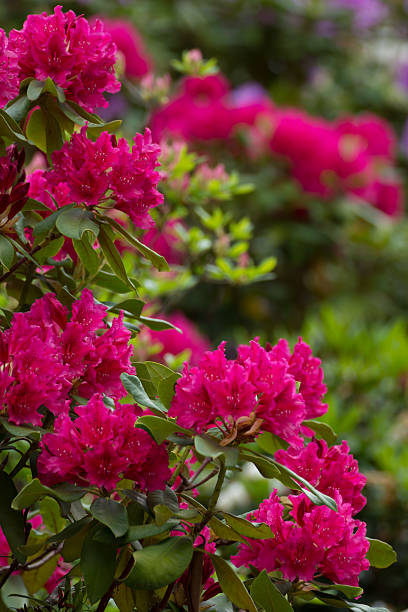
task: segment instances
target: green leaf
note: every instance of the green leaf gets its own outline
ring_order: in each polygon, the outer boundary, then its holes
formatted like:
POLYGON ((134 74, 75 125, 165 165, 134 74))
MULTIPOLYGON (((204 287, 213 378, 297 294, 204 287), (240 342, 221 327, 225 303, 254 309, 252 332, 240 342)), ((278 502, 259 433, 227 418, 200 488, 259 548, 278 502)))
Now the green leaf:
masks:
POLYGON ((16 437, 27 437, 31 438, 35 440, 39 440, 41 436, 41 432, 44 431, 41 427, 34 427, 20 426, 14 425, 8 421, 5 417, 0 417, 0 422, 2 426, 11 436, 16 437))
POLYGON ((293 612, 293 608, 285 597, 280 592, 268 577, 267 573, 264 569, 255 579, 252 583, 250 591, 253 598, 266 612, 293 612))
POLYGON ((152 263, 154 267, 160 271, 168 271, 169 267, 164 257, 163 257, 148 247, 138 240, 128 232, 116 221, 108 217, 104 217, 105 220, 116 229, 119 234, 120 234, 133 246, 147 259, 152 263))
POLYGON ((90 511, 94 518, 108 527, 116 537, 123 536, 127 531, 129 527, 127 512, 125 507, 117 501, 101 497, 94 500, 90 508, 90 511))
POLYGON ((171 537, 155 545, 136 551, 133 555, 135 562, 134 567, 125 581, 131 588, 147 590, 153 590, 167 585, 173 582, 181 576, 190 563, 193 555, 193 546, 191 540, 186 537, 171 537))
POLYGON ((149 408, 157 414, 161 415, 165 413, 165 409, 160 402, 152 400, 148 395, 145 390, 141 382, 137 376, 126 374, 128 373, 123 373, 120 378, 124 387, 132 397, 135 401, 137 403, 147 408, 149 408))
POLYGON ((35 256, 40 264, 44 264, 48 259, 54 256, 59 252, 62 247, 64 243, 64 237, 62 236, 52 241, 37 252, 35 256))
MULTIPOLYGON (((0 109, 0 135, 5 136, 13 141, 16 140, 26 143, 27 141, 20 127, 14 118, 11 114, 11 106, 7 109, 0 109)), ((21 102, 21 107, 24 111, 24 117, 26 113, 25 108, 28 112, 28 109, 31 103, 24 97, 24 101, 21 102), (26 103, 29 103, 27 108, 26 103)), ((16 101, 16 107, 20 103, 16 101)))
POLYGON ((220 586, 223 592, 237 607, 250 612, 258 612, 253 600, 242 582, 235 571, 223 558, 213 554, 211 554, 211 560, 214 566, 220 586))
POLYGON ((75 208, 64 209, 58 217, 57 216, 56 225, 57 229, 65 236, 72 239, 81 240, 84 232, 89 231, 97 238, 99 231, 99 227, 93 220, 93 216, 91 212, 82 208, 75 207, 75 208))
POLYGON ((392 546, 387 543, 377 539, 366 538, 370 541, 370 547, 368 552, 366 556, 369 561, 371 566, 379 568, 386 568, 388 567, 397 561, 397 555, 392 546))
POLYGON ((88 137, 96 138, 104 131, 108 131, 109 133, 116 132, 122 124, 122 120, 113 120, 96 127, 87 127, 87 133, 88 137))
MULTIPOLYGON (((80 260, 88 271, 92 275, 96 273, 100 265, 100 261, 97 252, 93 246, 94 235, 84 230, 81 240, 73 239, 73 245, 76 252, 80 260)), ((126 292, 128 289, 126 286, 126 292)))
POLYGON ((171 434, 177 433, 181 433, 190 435, 192 433, 188 430, 179 426, 173 421, 164 417, 149 415, 145 416, 139 417, 136 423, 136 427, 140 427, 147 428, 151 433, 158 445, 165 441, 171 434))
MULTIPOLYGON (((117 540, 116 543, 119 547, 135 541, 161 534, 174 529, 179 523, 179 519, 171 519, 160 525, 155 523, 151 523, 140 525, 135 525, 130 527, 125 535, 117 540)), ((103 531, 95 535, 95 539, 110 544, 111 540, 107 538, 103 531)))
POLYGON ((175 492, 171 488, 167 487, 163 490, 150 491, 147 497, 147 501, 148 507, 152 510, 158 505, 166 506, 167 507, 174 512, 178 512, 179 508, 178 498, 175 492))
POLYGON ((48 543, 58 542, 70 539, 78 533, 86 526, 91 522, 91 518, 88 516, 83 517, 83 518, 68 525, 61 531, 48 539, 48 543))
POLYGON ((257 437, 256 441, 259 447, 263 450, 272 455, 278 450, 282 449, 286 450, 289 446, 289 444, 277 436, 269 432, 264 432, 257 437))
POLYGON ((175 373, 179 378, 180 376, 168 367, 156 362, 148 361, 136 362, 135 365, 138 377, 142 383, 145 390, 151 398, 155 398, 159 393, 159 387, 161 382, 166 381, 173 381, 175 373))
POLYGON ((66 521, 62 518, 61 513, 60 506, 54 498, 47 497, 42 499, 40 503, 40 512, 44 523, 49 530, 53 533, 57 533, 63 529, 66 521))
POLYGON ((139 316, 142 311, 144 304, 143 300, 137 299, 127 299, 120 303, 109 306, 108 311, 111 312, 120 313, 122 310, 126 316, 132 316, 139 319, 139 316))
POLYGON ((280 474, 279 469, 266 458, 257 455, 253 455, 249 452, 247 452, 240 448, 240 455, 241 459, 251 462, 256 466, 261 475, 267 478, 279 478, 280 474))
POLYGON ((46 119, 46 133, 47 153, 47 157, 50 163, 51 161, 51 155, 55 150, 60 150, 64 143, 63 129, 60 125, 57 119, 51 114, 48 111, 45 115, 46 119))
POLYGON ((221 446, 217 440, 208 436, 196 436, 194 439, 194 444, 196 449, 199 454, 205 457, 210 457, 214 459, 224 455, 227 466, 233 466, 237 464, 239 457, 239 452, 238 448, 226 446, 225 447, 221 446))
POLYGON ((122 259, 113 241, 106 231, 101 225, 99 235, 99 242, 106 259, 113 272, 126 284, 133 289, 137 289, 128 277, 127 273, 123 264, 122 259))
POLYGON ((19 547, 25 545, 25 524, 22 512, 18 512, 16 509, 12 509, 12 502, 16 495, 17 491, 13 482, 6 472, 0 471, 0 488, 1 492, 0 499, 0 524, 12 552, 16 559, 21 563, 25 563, 25 555, 19 551, 19 547))
POLYGON ((120 612, 133 612, 136 607, 136 598, 133 591, 124 583, 119 583, 115 588, 112 595, 116 605, 119 608, 120 612))
POLYGON ((331 426, 326 423, 314 420, 303 421, 303 425, 313 430, 317 438, 325 440, 329 446, 334 445, 337 439, 337 435, 331 427, 331 426))
POLYGON ((106 544, 93 540, 93 536, 96 529, 91 529, 87 535, 84 541, 81 554, 81 568, 83 573, 89 599, 92 603, 96 603, 104 594, 108 589, 114 578, 116 563, 116 546, 106 544))
POLYGON ((214 516, 209 520, 208 524, 211 529, 216 535, 219 538, 223 540, 230 540, 245 543, 246 541, 242 536, 231 527, 227 525, 214 516))
POLYGON ((245 519, 226 512, 223 512, 226 521, 235 531, 244 536, 254 539, 269 539, 275 537, 271 529, 267 524, 263 523, 255 524, 245 519))
POLYGON ((24 486, 22 490, 16 495, 12 501, 11 505, 13 509, 18 510, 32 506, 36 501, 45 496, 51 496, 66 502, 74 501, 81 498, 86 492, 86 490, 76 486, 68 484, 58 486, 53 489, 42 484, 37 477, 24 486))
POLYGON ((58 99, 58 101, 62 103, 65 102, 65 94, 63 89, 59 86, 55 84, 53 80, 49 77, 48 76, 44 83, 43 90, 44 93, 48 92, 58 99))
MULTIPOLYGON (((29 141, 42 151, 42 152, 47 153, 47 137, 46 133, 47 123, 47 119, 42 109, 38 108, 31 113, 26 129, 26 135, 29 141)), ((30 84, 35 83, 33 80, 30 84)))
MULTIPOLYGON (((110 272, 104 271, 106 270, 101 270, 93 280, 94 283, 99 286, 107 289, 112 292, 121 294, 125 294, 129 293, 129 289, 128 285, 124 283, 115 275, 110 272)), ((132 279, 132 284, 136 285, 135 279, 132 279)))
MULTIPOLYGON (((55 226, 58 217, 61 213, 67 209, 67 207, 59 209, 51 214, 42 221, 37 224, 33 229, 33 235, 35 236, 37 245, 44 237, 48 235, 55 226)), ((73 208, 70 205, 69 208, 73 208)))
POLYGON ((55 554, 52 558, 32 570, 25 570, 22 574, 23 580, 26 587, 28 591, 31 595, 35 593, 44 586, 47 581, 51 576, 55 570, 57 565, 59 555, 55 554))
POLYGON ((36 79, 32 79, 34 80, 31 80, 28 86, 26 94, 29 101, 36 101, 40 96, 42 92, 44 87, 45 81, 41 81, 36 79))
POLYGON ((13 263, 14 257, 14 249, 12 245, 8 239, 2 234, 0 234, 0 262, 8 271, 13 263))
POLYGON ((363 593, 363 588, 356 586, 352 586, 340 584, 325 584, 315 581, 313 584, 317 585, 321 590, 332 590, 334 589, 344 594, 349 598, 355 598, 363 593))
POLYGON ((39 201, 32 198, 28 198, 22 210, 23 212, 28 211, 46 211, 50 212, 50 209, 46 205, 39 201))
POLYGON ((148 327, 156 331, 160 331, 168 329, 173 329, 181 333, 183 332, 177 327, 168 321, 161 319, 145 316, 143 315, 139 317, 140 321, 148 327))

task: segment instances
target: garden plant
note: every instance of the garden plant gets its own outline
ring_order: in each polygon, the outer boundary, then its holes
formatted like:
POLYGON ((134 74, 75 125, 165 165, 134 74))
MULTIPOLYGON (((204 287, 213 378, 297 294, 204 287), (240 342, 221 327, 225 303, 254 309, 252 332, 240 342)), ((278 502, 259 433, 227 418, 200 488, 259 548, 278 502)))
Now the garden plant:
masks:
MULTIPOLYGON (((58 5, 47 12, 30 14, 8 31, 0 30, 0 262, 1 266, 0 409, 0 610, 234 611, 289 612, 297 607, 322 605, 364 612, 386 610, 383 604, 362 604, 364 574, 371 568, 385 569, 396 563, 396 553, 363 519, 366 480, 346 440, 339 439, 330 423, 343 428, 338 406, 343 400, 348 361, 332 363, 330 350, 342 336, 342 320, 326 305, 306 321, 305 310, 325 291, 324 266, 338 266, 334 253, 344 242, 351 245, 345 258, 351 269, 364 239, 368 245, 364 257, 388 240, 391 224, 402 215, 402 183, 398 175, 393 132, 386 122, 374 115, 316 119, 308 112, 280 107, 258 88, 234 90, 215 62, 194 48, 172 62, 181 82, 153 74, 141 48, 126 55, 126 44, 142 44, 127 23, 90 17, 58 5), (222 502, 229 487, 251 469, 266 494, 249 508, 234 512, 222 502), (277 195, 273 210, 251 205, 268 179, 277 195), (324 380, 325 361, 297 333, 303 329, 330 363, 330 395, 324 380), (133 108, 123 123, 114 115, 117 101, 133 108), (196 314, 210 337, 210 341, 190 320, 196 314), (300 273, 316 280, 303 291, 300 273), (273 305, 263 318, 259 297, 273 305), (320 157, 311 150, 317 138, 321 145, 320 157), (279 313, 273 325, 268 319, 274 308, 279 313), (288 333, 276 337, 276 323, 288 333), (276 265, 288 276, 274 277, 276 265), (357 199, 353 213, 347 198, 357 199), (301 220, 311 221, 308 234, 301 220), (264 222, 270 213, 277 224, 264 222)), ((356 330, 356 344, 367 344, 367 360, 381 341, 388 355, 393 355, 395 334, 408 345, 406 328, 401 324, 376 332, 356 330)), ((345 396, 361 403, 359 384, 376 385, 382 374, 370 370, 371 377, 352 379, 345 396)), ((370 457, 390 465, 400 450, 397 444, 393 454, 377 449, 370 457)), ((395 379, 402 371, 397 354, 387 368, 395 379)), ((358 413, 355 423, 369 421, 369 408, 358 413)), ((398 392, 394 387, 379 390, 387 399, 398 392)), ((378 431, 388 417, 379 409, 378 431)))

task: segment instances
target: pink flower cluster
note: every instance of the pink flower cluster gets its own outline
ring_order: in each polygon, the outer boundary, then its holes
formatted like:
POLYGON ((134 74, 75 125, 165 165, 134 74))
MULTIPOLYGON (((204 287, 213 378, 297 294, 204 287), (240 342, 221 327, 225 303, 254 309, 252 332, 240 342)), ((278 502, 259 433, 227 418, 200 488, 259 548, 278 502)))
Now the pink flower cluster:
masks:
POLYGON ((18 70, 18 62, 17 57, 13 51, 9 47, 9 43, 6 35, 3 29, 0 28, 0 80, 2 84, 2 88, 0 94, 0 107, 2 107, 10 100, 17 96, 19 91, 18 70))
POLYGON ((263 91, 253 86, 249 92, 232 92, 225 78, 220 74, 204 77, 188 77, 182 83, 180 92, 153 115, 151 124, 154 135, 157 139, 167 132, 188 141, 230 140, 238 128, 245 128, 248 142, 248 154, 253 155, 260 152, 287 159, 291 174, 306 192, 327 198, 344 193, 368 203, 391 216, 401 215, 403 194, 401 182, 393 176, 387 177, 395 161, 395 137, 390 127, 384 120, 372 115, 339 119, 333 122, 311 117, 302 111, 274 106, 263 91))
POLYGON ((157 159, 161 148, 152 142, 150 131, 146 129, 144 135, 136 134, 132 150, 124 138, 118 139, 104 131, 94 142, 86 136, 86 130, 84 126, 79 133, 75 133, 69 142, 65 143, 61 149, 52 154, 53 168, 47 171, 36 170, 30 178, 32 185, 30 195, 48 205, 52 209, 56 209, 48 192, 52 193, 60 207, 75 202, 90 206, 106 205, 110 200, 114 201, 115 209, 127 214, 138 227, 150 227, 153 222, 147 211, 163 202, 163 196, 156 188, 161 176, 154 168, 159 165, 157 159))
POLYGON ((102 395, 98 394, 92 396, 87 405, 75 407, 75 414, 79 417, 72 421, 66 413, 58 417, 55 424, 54 433, 44 434, 41 444, 42 451, 38 460, 39 477, 46 486, 68 481, 81 485, 93 485, 112 490, 121 478, 127 478, 133 481, 143 490, 163 489, 170 474, 167 451, 164 445, 158 446, 146 431, 135 427, 135 422, 142 411, 136 406, 119 404, 113 412, 105 406, 102 395))
POLYGON ((11 30, 7 51, 13 52, 18 62, 18 79, 34 78, 42 81, 49 77, 64 90, 67 99, 76 102, 92 113, 96 107, 105 107, 109 105, 103 96, 103 92, 116 93, 121 87, 115 76, 114 69, 116 58, 116 46, 112 41, 110 34, 105 33, 102 22, 96 20, 91 26, 85 18, 76 16, 73 11, 63 12, 61 6, 56 6, 53 14, 29 15, 21 30, 11 30))
POLYGON ((151 71, 152 61, 145 51, 142 40, 138 32, 131 22, 120 19, 109 19, 105 17, 101 18, 105 31, 109 33, 118 50, 122 54, 125 64, 125 73, 128 78, 139 79, 151 71))
POLYGON ((275 453, 276 460, 288 467, 307 480, 320 491, 332 497, 339 493, 344 502, 350 505, 352 515, 357 513, 366 505, 366 499, 361 492, 366 483, 366 477, 359 472, 358 463, 351 454, 347 442, 343 441, 341 445, 336 445, 329 448, 324 440, 312 440, 308 445, 301 449, 295 449, 291 447, 287 450, 280 450, 275 453))
POLYGON ((248 345, 238 346, 238 359, 228 360, 224 354, 225 342, 212 352, 207 352, 196 367, 189 368, 185 363, 182 377, 177 381, 175 394, 169 413, 182 427, 191 428, 200 433, 214 427, 222 431, 225 444, 237 439, 248 439, 263 431, 268 431, 296 446, 301 446, 301 425, 303 421, 323 414, 328 408, 321 400, 326 391, 319 359, 313 357, 310 347, 300 339, 291 354, 286 340, 280 340, 277 345, 266 350, 255 339, 248 345))
POLYGON ((50 293, 36 301, 28 312, 15 314, 10 328, 0 333, 0 409, 7 413, 9 420, 17 424, 28 423, 39 425, 43 419, 38 409, 45 407, 55 415, 66 414, 69 409, 69 400, 72 393, 88 399, 94 392, 104 393, 116 399, 127 395, 119 378, 122 372, 135 373, 130 361, 132 350, 129 346, 130 332, 124 327, 121 316, 113 320, 110 328, 104 321, 107 308, 95 302, 91 292, 84 289, 80 299, 72 304, 72 317, 68 321, 68 310, 50 293))
POLYGON ((187 350, 191 353, 188 362, 192 365, 197 365, 203 356, 205 352, 210 350, 210 345, 208 339, 201 334, 193 323, 181 312, 174 312, 174 313, 163 315, 165 319, 181 330, 182 334, 178 330, 171 329, 158 331, 145 328, 140 332, 139 339, 142 345, 157 346, 156 352, 149 354, 149 358, 159 361, 164 361, 164 357, 168 354, 176 356, 187 350))
POLYGON ((247 515, 248 520, 267 523, 274 534, 274 538, 263 540, 247 539, 247 544, 240 544, 238 553, 230 559, 238 567, 252 565, 260 571, 264 569, 268 572, 280 570, 284 578, 290 580, 312 580, 316 574, 321 574, 336 583, 358 586, 359 573, 369 568, 369 561, 365 558, 369 548, 369 542, 366 537, 366 524, 352 518, 351 506, 341 501, 341 496, 337 495, 338 513, 324 506, 314 506, 304 494, 289 497, 292 508, 289 514, 291 519, 283 520, 284 507, 275 490, 270 497, 262 502, 259 509, 247 515))

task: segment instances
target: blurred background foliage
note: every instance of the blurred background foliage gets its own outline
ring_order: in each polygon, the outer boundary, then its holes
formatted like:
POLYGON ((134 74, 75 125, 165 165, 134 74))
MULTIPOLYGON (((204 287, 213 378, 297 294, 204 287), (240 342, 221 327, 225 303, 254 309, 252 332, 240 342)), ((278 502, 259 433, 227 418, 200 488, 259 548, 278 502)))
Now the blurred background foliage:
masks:
MULTIPOLYGON (((398 610, 408 607, 408 405, 408 221, 404 215, 393 219, 373 208, 342 195, 328 199, 304 192, 277 160, 265 155, 252 158, 238 147, 235 151, 218 143, 204 143, 182 151, 176 169, 163 158, 163 167, 172 180, 163 183, 166 199, 165 208, 155 211, 157 224, 182 219, 176 231, 185 248, 177 262, 175 276, 148 279, 145 300, 162 299, 160 309, 166 313, 181 311, 205 333, 213 347, 224 338, 233 346, 256 335, 273 343, 279 336, 303 337, 322 360, 328 389, 329 411, 325 418, 341 438, 346 438, 368 477, 367 495, 370 501, 360 517, 369 523, 369 535, 389 541, 398 551, 399 565, 365 578, 366 602, 383 602, 398 610), (201 154, 213 166, 223 163, 228 174, 193 191, 201 154), (189 190, 177 183, 177 177, 189 175, 189 190), (250 250, 251 264, 240 265, 240 257, 250 250), (215 259, 208 260, 207 249, 215 251, 215 259)), ((171 63, 187 49, 199 48, 205 58, 215 58, 233 87, 257 83, 276 105, 301 109, 312 115, 332 120, 344 115, 370 111, 390 122, 397 139, 395 172, 404 185, 407 181, 408 151, 408 77, 404 84, 403 72, 408 63, 408 3, 403 0, 210 0, 85 0, 63 4, 79 13, 126 19, 139 31, 156 75, 171 74, 173 92, 179 75, 171 63)), ((124 134, 130 136, 143 126, 159 96, 151 102, 139 81, 125 82, 121 110, 124 134)), ((228 493, 229 502, 244 511, 265 498, 267 484, 243 472, 228 493)), ((55 3, 37 0, 1 1, 0 14, 3 28, 20 27, 27 13, 51 9, 55 3)), ((162 101, 170 94, 165 83, 162 101)), ((131 266, 131 253, 123 258, 131 266)))

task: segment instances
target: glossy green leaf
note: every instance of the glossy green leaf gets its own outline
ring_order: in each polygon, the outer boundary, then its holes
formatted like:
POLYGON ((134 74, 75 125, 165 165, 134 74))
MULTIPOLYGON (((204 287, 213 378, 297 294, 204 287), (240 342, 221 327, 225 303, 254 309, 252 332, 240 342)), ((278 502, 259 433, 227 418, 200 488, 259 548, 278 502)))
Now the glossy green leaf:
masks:
POLYGON ((58 555, 56 554, 44 563, 32 570, 25 570, 22 574, 23 580, 28 592, 32 594, 36 593, 39 589, 43 587, 47 581, 51 576, 55 570, 57 566, 58 560, 58 555))
POLYGON ((47 495, 61 500, 67 502, 73 501, 79 499, 87 492, 83 489, 74 485, 65 484, 52 488, 46 486, 41 483, 38 478, 34 478, 33 480, 26 484, 23 488, 14 498, 11 505, 13 509, 18 510, 32 506, 37 501, 41 498, 47 495))
POLYGON ((135 402, 147 408, 149 408, 154 412, 160 416, 165 412, 165 408, 159 401, 152 400, 146 392, 141 382, 137 376, 127 374, 126 372, 121 375, 121 380, 125 389, 131 395, 135 402))
POLYGON ((104 217, 106 221, 116 229, 119 234, 120 234, 133 246, 147 259, 152 263, 154 267, 160 271, 168 271, 169 267, 165 259, 160 255, 148 247, 138 240, 128 232, 116 221, 108 217, 104 217))
POLYGON ((256 466, 261 475, 267 478, 278 478, 280 475, 279 469, 266 458, 257 455, 253 455, 245 450, 241 449, 240 454, 241 459, 251 462, 256 466))
POLYGON ((190 563, 193 555, 193 548, 192 541, 186 537, 171 537, 155 545, 136 551, 133 555, 136 564, 125 581, 131 588, 147 590, 153 590, 167 585, 173 582, 181 576, 190 563))
POLYGON ((36 258, 40 264, 44 264, 48 259, 53 257, 59 252, 62 247, 64 243, 64 237, 62 236, 54 240, 49 243, 37 252, 35 255, 36 258))
POLYGON ((156 331, 160 331, 168 329, 173 329, 181 333, 182 333, 180 329, 168 321, 161 319, 145 316, 143 315, 139 317, 141 322, 149 328, 156 331))
POLYGON ((43 523, 51 532, 56 534, 64 528, 66 521, 61 515, 61 510, 59 504, 54 498, 46 497, 41 500, 40 505, 39 505, 43 523))
MULTIPOLYGON (((87 231, 84 231, 80 240, 76 239, 73 239, 73 245, 76 252, 80 260, 91 275, 97 272, 100 265, 100 261, 97 250, 93 247, 94 238, 94 234, 87 231)), ((127 286, 125 290, 128 290, 127 286)))
POLYGON ((143 300, 137 299, 127 299, 122 302, 109 306, 108 311, 111 312, 120 313, 122 310, 126 316, 132 316, 138 318, 145 304, 143 300))
POLYGON ((133 289, 136 288, 128 276, 122 261, 122 259, 112 239, 106 231, 101 225, 99 235, 99 242, 106 259, 106 260, 113 271, 120 279, 123 282, 133 289))
POLYGON ((257 437, 256 441, 259 447, 263 450, 272 455, 277 451, 281 449, 285 449, 285 450, 289 447, 288 443, 277 436, 269 432, 264 432, 257 437))
POLYGON ((23 97, 18 100, 11 106, 6 109, 0 109, 0 135, 8 138, 13 141, 15 140, 26 143, 27 141, 17 121, 19 121, 26 115, 31 104, 24 95, 23 97), (16 110, 16 116, 12 116, 12 111, 16 110), (22 117, 16 118, 16 117, 23 113, 22 117))
MULTIPOLYGON (((140 525, 134 525, 129 528, 125 535, 119 538, 116 542, 118 546, 122 546, 128 543, 161 534, 174 529, 179 524, 179 520, 175 519, 171 519, 160 525, 155 523, 151 523, 140 525)), ((108 540, 104 533, 94 536, 99 541, 108 543, 112 540, 108 540)))
POLYGON ((0 488, 1 492, 0 499, 0 524, 8 543, 16 559, 21 563, 25 563, 25 555, 18 549, 25 544, 25 524, 22 512, 17 511, 17 509, 12 509, 12 502, 16 495, 17 491, 13 482, 6 472, 0 471, 0 488))
POLYGON ((246 541, 242 535, 241 535, 231 527, 220 520, 214 516, 209 520, 208 524, 217 537, 223 540, 228 540, 240 542, 244 543, 246 541))
POLYGON ((237 532, 243 536, 255 539, 269 539, 275 537, 271 529, 267 524, 263 523, 255 524, 245 519, 226 512, 222 512, 227 523, 237 532))
POLYGON ((36 79, 34 79, 29 83, 26 94, 29 101, 36 101, 40 96, 44 88, 45 81, 41 81, 36 79))
MULTIPOLYGON (((62 209, 59 209, 51 214, 33 228, 33 235, 35 236, 37 244, 51 232, 55 226, 58 217, 62 212, 67 210, 67 206, 62 209)), ((73 207, 69 206, 70 210, 73 207)))
POLYGON ((45 115, 42 109, 38 108, 31 113, 26 129, 26 135, 29 141, 35 145, 38 149, 45 153, 47 152, 47 141, 46 132, 47 120, 45 115))
POLYGON ((368 552, 366 556, 369 561, 371 566, 379 568, 384 568, 388 567, 397 561, 397 555, 392 546, 387 543, 377 539, 368 538, 370 543, 370 547, 368 552))
POLYGON ((96 237, 99 235, 99 226, 93 221, 93 217, 91 212, 82 208, 77 207, 66 210, 63 210, 56 220, 56 228, 65 236, 72 239, 81 240, 84 232, 89 231, 96 237))
POLYGON ((337 435, 331 427, 326 423, 314 420, 303 421, 303 425, 313 430, 316 438, 325 440, 329 446, 335 444, 337 439, 337 435))
POLYGON ((250 612, 257 612, 257 609, 251 596, 238 576, 235 570, 222 557, 212 554, 211 559, 215 569, 220 586, 223 592, 237 607, 250 612))
POLYGON ((83 573, 89 599, 92 603, 96 603, 104 594, 109 588, 114 578, 116 563, 116 547, 114 544, 110 545, 93 540, 93 536, 95 529, 91 529, 87 535, 84 541, 81 554, 81 569, 83 573))
POLYGON ((293 608, 287 599, 280 592, 270 579, 264 569, 255 579, 252 583, 250 591, 252 597, 256 602, 260 606, 267 612, 293 612, 293 608))
POLYGON ((90 511, 94 518, 108 527, 116 537, 122 536, 127 532, 129 525, 126 508, 118 502, 110 499, 101 497, 94 500, 90 508, 90 511))
POLYGON ((50 537, 48 540, 49 543, 58 542, 70 539, 82 530, 86 526, 91 522, 91 517, 85 516, 83 518, 68 525, 61 531, 50 537))
POLYGON ((8 239, 2 234, 0 234, 0 262, 8 271, 13 263, 14 257, 14 249, 12 245, 8 239))
POLYGON ((176 433, 191 434, 190 431, 177 425, 176 423, 168 418, 150 415, 139 417, 136 423, 137 427, 147 428, 157 443, 160 444, 172 434, 176 433))

